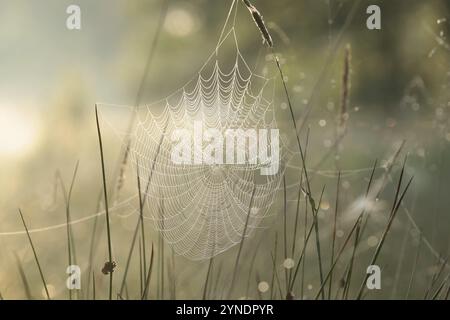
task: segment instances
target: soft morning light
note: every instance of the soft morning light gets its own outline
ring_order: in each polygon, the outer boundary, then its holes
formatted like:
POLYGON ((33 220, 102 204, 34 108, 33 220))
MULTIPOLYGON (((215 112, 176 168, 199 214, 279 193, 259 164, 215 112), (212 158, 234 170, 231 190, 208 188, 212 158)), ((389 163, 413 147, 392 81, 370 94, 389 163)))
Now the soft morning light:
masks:
POLYGON ((39 130, 34 119, 24 111, 19 110, 7 105, 1 104, 0 107, 0 156, 17 157, 23 156, 31 150, 36 145, 39 130))

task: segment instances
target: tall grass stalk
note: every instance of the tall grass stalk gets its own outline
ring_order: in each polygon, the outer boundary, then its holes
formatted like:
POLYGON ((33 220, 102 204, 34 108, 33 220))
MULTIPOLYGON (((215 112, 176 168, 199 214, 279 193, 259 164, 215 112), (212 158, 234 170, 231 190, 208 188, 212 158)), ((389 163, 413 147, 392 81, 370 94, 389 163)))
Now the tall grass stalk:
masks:
POLYGON ((405 298, 408 300, 410 296, 413 285, 414 278, 416 273, 418 263, 422 244, 421 237, 422 239, 422 233, 420 233, 418 246, 417 248, 415 257, 413 267, 408 284, 406 296, 405 298))
POLYGON ((276 282, 279 292, 280 299, 282 299, 287 296, 287 294, 285 295, 283 294, 282 289, 282 288, 278 274, 276 259, 275 258, 273 252, 271 252, 271 256, 272 260, 274 273, 276 281, 276 282))
MULTIPOLYGON (((336 196, 335 205, 334 216, 332 234, 331 258, 330 261, 331 264, 330 269, 333 264, 335 251, 336 236, 337 228, 337 222, 339 207, 339 193, 340 187, 341 173, 339 170, 338 174, 336 190, 336 196)), ((328 292, 328 299, 332 298, 331 297, 332 286, 333 280, 333 272, 331 272, 330 277, 328 292)))
POLYGON ((48 300, 51 300, 50 296, 45 279, 38 257, 28 229, 24 218, 21 209, 19 209, 19 214, 21 219, 28 238, 34 257, 35 261, 37 265, 41 280, 48 300))
MULTIPOLYGON (((159 268, 158 272, 159 274, 158 281, 159 295, 159 299, 163 300, 164 299, 165 283, 164 284, 165 276, 165 264, 164 239, 162 231, 161 231, 158 236, 158 242, 159 264, 159 268)), ((161 230, 164 230, 164 218, 165 220, 164 211, 164 204, 163 200, 161 200, 160 209, 159 208, 160 214, 160 219, 162 226, 161 230)))
POLYGON ((133 253, 136 241, 137 238, 139 233, 141 220, 139 215, 138 220, 135 227, 131 243, 126 262, 119 292, 119 295, 123 295, 124 290, 126 285, 126 282, 130 265, 131 264, 131 260, 133 253))
POLYGON ((351 255, 350 261, 349 261, 347 273, 345 279, 343 291, 342 295, 342 299, 343 299, 347 300, 350 289, 351 282, 353 271, 354 263, 358 246, 360 241, 361 231, 361 226, 362 220, 358 220, 357 225, 355 232, 355 237, 353 249, 351 255))
MULTIPOLYGON (((275 298, 274 294, 275 280, 276 268, 276 264, 272 263, 272 274, 271 283, 270 290, 271 288, 270 295, 270 300, 272 300, 275 298)), ((278 244, 278 232, 275 232, 274 243, 274 249, 273 251, 275 256, 274 258, 275 262, 277 260, 278 244)))
POLYGON ((444 287, 447 283, 450 276, 450 275, 447 275, 443 281, 442 280, 441 284, 431 298, 431 300, 436 300, 441 292, 442 292, 444 287))
MULTIPOLYGON (((123 276, 119 293, 121 296, 125 287, 129 269, 134 249, 141 222, 141 217, 139 216, 134 232, 128 253, 123 276)), ((158 159, 163 141, 166 133, 167 127, 167 123, 166 123, 162 134, 159 141, 158 146, 153 159, 151 171, 150 170, 144 194, 145 195, 141 200, 139 204, 140 209, 144 207, 152 180, 153 174, 156 164, 157 159, 158 159)))
POLYGON ((313 222, 310 227, 308 232, 307 233, 304 241, 302 250, 297 262, 297 265, 294 272, 290 285, 289 292, 293 292, 293 290, 295 283, 301 264, 302 260, 304 259, 306 250, 308 245, 308 243, 313 231, 314 231, 314 227, 315 223, 313 222))
POLYGON ((273 42, 271 37, 259 11, 247 0, 243 0, 245 5, 249 9, 256 24, 266 43, 271 50, 278 71, 281 79, 286 99, 288 103, 290 114, 294 129, 298 147, 300 154, 306 181, 308 199, 309 199, 313 211, 317 210, 316 209, 313 198, 311 192, 310 182, 306 168, 305 154, 300 141, 299 132, 293 109, 291 98, 288 90, 286 80, 279 58, 275 52, 273 42))
MULTIPOLYGON (((370 212, 367 211, 367 207, 365 205, 356 223, 355 235, 355 239, 353 248, 349 263, 345 273, 344 284, 342 292, 342 299, 347 299, 350 291, 351 281, 353 273, 353 268, 357 250, 361 237, 364 232, 364 228, 367 224, 369 217, 370 212), (364 220, 365 215, 368 217, 364 220), (363 220, 365 224, 363 226, 363 220)), ((365 195, 365 201, 369 201, 369 195, 374 177, 375 171, 377 167, 377 160, 375 160, 371 173, 365 195)))
POLYGON ((207 292, 209 283, 210 276, 212 271, 214 259, 214 256, 212 256, 209 260, 209 262, 207 272, 203 289, 202 299, 205 300, 206 300, 207 296, 207 292))
POLYGON ((299 186, 297 195, 296 208, 296 212, 294 224, 294 229, 292 239, 292 243, 291 256, 293 257, 296 251, 297 237, 299 223, 300 213, 300 204, 302 195, 303 175, 303 171, 301 171, 300 179, 299 182, 299 186))
POLYGON ((153 267, 154 255, 154 249, 153 244, 152 242, 151 251, 150 262, 148 271, 146 273, 145 285, 144 290, 142 296, 142 300, 148 300, 150 287, 151 276, 153 267))
POLYGON ((408 222, 408 226, 405 230, 400 251, 399 260, 398 264, 397 265, 394 280, 393 288, 391 294, 391 299, 395 299, 396 295, 397 295, 398 287, 400 281, 400 277, 402 273, 403 269, 403 264, 405 260, 406 248, 411 228, 408 222))
MULTIPOLYGON (((284 260, 286 261, 288 257, 287 238, 287 198, 286 181, 286 177, 287 176, 283 175, 283 204, 284 208, 283 217, 283 223, 284 231, 283 229, 284 243, 284 260)), ((286 290, 288 290, 288 282, 289 280, 288 275, 288 271, 285 267, 285 272, 286 290)))
MULTIPOLYGON (((304 235, 303 240, 304 248, 306 251, 308 239, 307 227, 308 225, 308 204, 305 197, 304 216, 304 235)), ((305 280, 306 264, 307 257, 305 255, 302 260, 302 265, 301 282, 301 286, 300 290, 301 295, 301 299, 303 299, 304 295, 304 284, 305 280)), ((300 266, 300 263, 299 261, 297 268, 301 267, 300 266)), ((294 282, 292 278, 290 284, 294 282)))
POLYGON ((254 269, 256 259, 259 252, 259 249, 262 242, 264 238, 262 237, 256 246, 253 256, 250 263, 249 271, 247 279, 247 285, 245 293, 245 297, 248 298, 249 296, 250 285, 250 281, 252 277, 252 273, 254 269))
POLYGON ((438 272, 437 273, 433 275, 432 280, 428 288, 424 297, 424 299, 427 299, 431 292, 434 287, 441 276, 444 270, 448 260, 448 256, 444 261, 442 261, 438 272))
MULTIPOLYGON (((319 201, 319 204, 316 210, 316 214, 313 217, 314 226, 315 230, 316 248, 316 250, 318 257, 319 274, 320 278, 320 283, 322 284, 324 283, 323 272, 323 267, 321 251, 320 240, 319 226, 318 215, 318 211, 320 207, 323 195, 325 190, 325 186, 324 186, 321 193, 319 201)), ((322 290, 322 299, 325 299, 325 294, 322 290)))
MULTIPOLYGON (((297 235, 299 222, 300 210, 300 202, 302 195, 303 174, 303 171, 301 171, 300 179, 297 197, 296 206, 296 212, 294 224, 294 229, 292 238, 291 257, 293 258, 295 254, 297 239, 297 235)), ((290 283, 292 278, 292 274, 293 270, 291 268, 289 271, 287 290, 289 290, 289 285, 290 283)))
POLYGON ((26 298, 29 300, 31 300, 33 299, 30 288, 28 280, 24 271, 23 268, 22 264, 16 252, 14 252, 14 255, 19 273, 24 289, 26 298))
MULTIPOLYGON (((138 89, 135 101, 135 107, 137 108, 142 98, 142 94, 146 84, 151 65, 155 56, 161 33, 168 10, 170 0, 165 0, 161 8, 157 26, 153 38, 147 58, 145 66, 138 89)), ((121 187, 123 184, 123 180, 125 168, 128 161, 128 157, 130 149, 131 141, 127 140, 121 156, 115 169, 113 177, 117 177, 116 193, 119 194, 121 187)), ((88 290, 90 287, 89 283, 91 280, 90 274, 92 273, 93 260, 94 256, 96 239, 96 232, 98 225, 98 215, 94 219, 93 229, 92 229, 90 246, 88 270, 88 290)), ((135 113, 134 113, 128 124, 128 133, 130 133, 135 121, 135 113)), ((98 196, 96 212, 100 211, 100 206, 103 190, 101 190, 98 196)), ((89 294, 89 291, 86 293, 89 294)))
POLYGON ((170 300, 176 300, 176 271, 175 256, 175 252, 173 248, 172 247, 171 256, 171 271, 169 275, 169 279, 171 279, 170 296, 170 300))
POLYGON ((92 274, 92 282, 93 296, 93 300, 96 300, 96 290, 95 275, 95 270, 92 274))
POLYGON ((446 300, 450 299, 449 298, 450 292, 450 284, 449 282, 448 287, 446 293, 443 299, 446 300))
POLYGON ((242 236, 240 243, 233 270, 232 277, 228 294, 229 299, 233 291, 236 279, 238 269, 242 251, 243 246, 245 241, 247 230, 248 225, 252 210, 254 198, 256 190, 256 183, 253 188, 250 200, 249 207, 246 220, 243 231, 242 236))
MULTIPOLYGON (((361 212, 346 238, 341 248, 336 256, 332 265, 331 266, 329 271, 325 277, 323 282, 316 296, 316 300, 321 294, 323 292, 325 284, 326 284, 333 272, 333 271, 337 264, 352 236, 357 229, 363 219, 366 212, 366 208, 363 208, 362 212, 361 212)), ((368 196, 373 182, 374 174, 376 169, 377 161, 375 161, 370 177, 366 191, 366 200, 368 196)))
POLYGON ((347 236, 347 237, 344 242, 337 254, 333 264, 325 277, 323 282, 320 287, 318 292, 315 297, 317 300, 324 290, 325 285, 329 279, 330 276, 335 267, 336 267, 337 263, 342 255, 356 229, 362 218, 361 214, 355 223, 347 236))
MULTIPOLYGON (((341 46, 342 41, 345 37, 345 33, 350 26, 355 16, 358 12, 362 0, 354 0, 350 10, 345 20, 344 24, 339 32, 335 41, 330 51, 315 83, 312 89, 310 96, 308 100, 307 108, 302 117, 302 120, 299 126, 299 134, 303 129, 308 120, 314 106, 313 102, 315 101, 317 96, 319 96, 322 86, 326 83, 325 79, 330 67, 333 65, 333 61, 337 55, 337 53, 341 46)), ((331 155, 334 151, 330 150, 331 155)))
POLYGON ((144 273, 143 267, 142 254, 142 239, 140 235, 139 237, 138 245, 139 259, 139 277, 140 293, 141 297, 143 295, 144 285, 144 281, 145 281, 143 273, 144 273))
MULTIPOLYGON (((403 164, 399 180, 397 187, 392 209, 390 214, 388 223, 376 248, 375 252, 369 265, 374 265, 376 262, 386 239, 386 237, 390 230, 393 222, 399 209, 401 203, 402 203, 403 199, 407 192, 412 182, 413 178, 410 179, 402 193, 401 190, 401 186, 403 178, 406 162, 406 157, 403 164)), ((369 276, 370 275, 366 274, 358 292, 356 299, 361 299, 362 296, 366 287, 366 282, 369 276)))
POLYGON ((214 284, 211 290, 214 294, 215 295, 211 295, 215 298, 219 298, 218 297, 216 293, 220 291, 219 289, 219 285, 220 283, 221 277, 223 270, 223 264, 221 263, 219 263, 218 269, 215 278, 214 284))
POLYGON ((144 217, 143 213, 144 209, 143 207, 144 203, 142 199, 141 183, 139 169, 139 162, 137 162, 136 168, 137 172, 137 176, 138 192, 139 206, 140 224, 141 228, 142 246, 142 257, 143 261, 144 279, 146 278, 147 263, 146 254, 145 230, 144 217))
MULTIPOLYGON (((102 175, 104 195, 104 203, 106 215, 105 214, 106 219, 107 233, 107 243, 109 264, 111 265, 113 264, 112 253, 112 246, 111 235, 110 220, 108 202, 108 195, 106 178, 104 158, 103 145, 100 126, 99 122, 97 105, 95 105, 95 111, 97 131, 98 135, 99 147, 101 163, 102 175)), ((113 280, 113 273, 114 271, 112 267, 109 271, 109 300, 112 300, 113 280)))
MULTIPOLYGON (((72 195, 73 188, 75 183, 79 165, 79 161, 77 161, 73 174, 70 186, 68 192, 66 191, 64 183, 60 175, 58 175, 63 193, 65 203, 66 223, 66 229, 68 261, 68 266, 72 266, 72 257, 75 264, 76 264, 76 258, 75 241, 73 240, 73 236, 71 224, 70 206, 72 195)), ((69 299, 72 300, 72 290, 69 289, 69 299)))

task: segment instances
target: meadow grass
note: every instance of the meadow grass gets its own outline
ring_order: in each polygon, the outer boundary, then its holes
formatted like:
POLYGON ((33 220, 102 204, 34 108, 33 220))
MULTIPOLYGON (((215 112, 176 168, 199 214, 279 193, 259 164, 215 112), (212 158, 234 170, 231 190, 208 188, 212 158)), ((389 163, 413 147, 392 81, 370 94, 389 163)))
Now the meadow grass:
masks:
MULTIPOLYGON (((365 206, 351 225, 342 241, 337 238, 338 227, 341 223, 341 170, 337 174, 334 213, 330 224, 331 236, 328 240, 324 235, 326 229, 318 216, 326 189, 324 184, 316 198, 308 164, 309 129, 304 147, 301 141, 301 133, 312 108, 310 104, 299 126, 296 118, 295 107, 291 98, 282 65, 275 51, 275 44, 258 10, 247 0, 243 0, 274 58, 289 109, 289 113, 300 156, 301 166, 296 193, 294 215, 289 209, 286 175, 283 176, 283 183, 281 228, 275 225, 273 243, 270 237, 270 249, 265 234, 252 249, 246 248, 256 241, 246 238, 255 195, 256 185, 253 189, 242 234, 233 263, 226 264, 212 252, 212 257, 207 261, 204 279, 190 284, 198 287, 199 294, 190 298, 209 299, 248 297, 255 293, 259 299, 304 299, 306 279, 318 279, 318 290, 307 298, 322 299, 362 299, 368 296, 366 285, 368 276, 361 267, 378 263, 393 225, 413 180, 411 177, 404 188, 406 158, 402 165, 393 196, 392 206, 388 213, 387 221, 377 245, 368 263, 358 254, 364 233, 369 225, 370 209, 365 206), (257 289, 263 277, 270 278, 270 285, 267 293, 257 289), (280 272, 278 267, 291 257, 295 262, 294 267, 280 272), (260 259, 269 260, 268 267, 257 264, 260 259), (352 284, 356 282, 360 285, 356 289, 352 284), (303 233, 299 228, 303 221, 303 233), (341 277, 335 275, 343 272, 341 277)), ((165 250, 166 246, 163 234, 157 234, 157 245, 153 243, 154 233, 146 230, 144 217, 145 205, 153 174, 167 128, 167 124, 161 136, 145 188, 142 189, 139 162, 136 169, 139 213, 131 239, 120 285, 115 287, 113 280, 114 267, 109 205, 112 189, 117 199, 124 182, 124 171, 129 159, 130 147, 128 142, 118 167, 113 176, 115 183, 112 188, 107 184, 104 148, 97 107, 95 105, 95 115, 101 164, 102 193, 97 202, 98 212, 103 204, 105 211, 108 259, 104 268, 109 277, 108 298, 115 296, 119 299, 150 299, 152 294, 156 299, 165 299, 169 289, 171 299, 178 298, 175 264, 176 257, 172 251, 171 264, 167 267, 165 250), (139 271, 139 285, 133 284, 128 278, 136 254, 139 271), (147 248, 151 238, 150 259, 147 258, 147 248), (136 292, 129 292, 129 287, 135 288, 136 292), (156 280, 152 272, 156 266, 156 280)), ((449 274, 446 274, 447 258, 438 257, 439 269, 433 275, 423 293, 423 299, 448 299, 450 293, 449 274)), ((77 161, 68 192, 61 177, 59 177, 64 196, 66 220, 67 261, 69 265, 77 261, 76 246, 71 225, 71 200, 79 165, 77 161)), ((351 52, 348 46, 345 52, 339 120, 340 131, 335 138, 335 147, 343 140, 350 90, 350 72, 351 52)), ((88 253, 88 284, 85 298, 89 299, 91 289, 93 301, 98 298, 96 271, 100 266, 94 264, 96 240, 102 233, 95 218, 88 253)), ((374 161, 364 196, 365 200, 379 197, 384 190, 404 144, 402 144, 381 176, 382 186, 375 189, 374 183, 378 162, 374 161)), ((157 29, 135 104, 139 104, 167 9, 167 0, 163 6, 157 29)), ((31 247, 47 299, 51 299, 36 251, 21 210, 18 210, 31 247)), ((418 270, 421 249, 420 245, 415 252, 414 264, 405 291, 405 299, 411 297, 418 270)), ((17 267, 27 299, 32 299, 32 285, 28 280, 21 261, 16 254, 17 267)), ((164 203, 160 203, 158 214, 164 224, 164 203)), ((397 275, 392 297, 400 290, 397 275)), ((330 154, 325 154, 315 167, 320 166, 330 154)), ((402 270, 403 259, 399 260, 396 271, 402 270)), ((339 50, 340 35, 332 52, 339 50)), ((68 290, 69 299, 73 298, 72 291, 68 290)), ((355 13, 353 8, 348 19, 355 13)), ((402 255, 407 250, 403 246, 402 255)))

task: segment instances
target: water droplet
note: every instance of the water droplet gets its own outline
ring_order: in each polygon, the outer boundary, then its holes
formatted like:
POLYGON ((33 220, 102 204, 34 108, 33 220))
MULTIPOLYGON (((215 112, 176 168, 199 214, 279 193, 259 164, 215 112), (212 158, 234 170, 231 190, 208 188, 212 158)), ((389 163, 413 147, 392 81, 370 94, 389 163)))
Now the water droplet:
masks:
POLYGON ((320 205, 320 207, 321 209, 327 211, 325 210, 329 210, 330 206, 330 203, 328 201, 324 200, 323 200, 320 205))
POLYGON ((377 237, 375 236, 371 236, 367 239, 367 243, 369 247, 374 247, 378 245, 378 241, 379 241, 377 237))
POLYGON ((332 140, 328 139, 325 139, 323 143, 326 148, 331 148, 333 144, 332 140))
POLYGON ((261 291, 259 292, 264 293, 268 291, 269 289, 269 284, 267 282, 263 281, 258 284, 258 291, 261 291))
POLYGON ((295 91, 293 92, 299 93, 303 92, 303 87, 299 85, 295 86, 294 86, 293 90, 295 91))
POLYGON ((283 267, 287 269, 292 269, 295 265, 295 261, 293 259, 289 258, 285 259, 283 263, 283 267))

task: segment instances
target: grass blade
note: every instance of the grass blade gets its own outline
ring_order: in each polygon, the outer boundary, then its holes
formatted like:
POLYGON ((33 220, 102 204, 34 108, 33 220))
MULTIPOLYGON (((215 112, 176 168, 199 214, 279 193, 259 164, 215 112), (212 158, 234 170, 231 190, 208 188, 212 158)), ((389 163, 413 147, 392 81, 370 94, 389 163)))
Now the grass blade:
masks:
MULTIPOLYGON (((284 260, 287 260, 288 256, 287 239, 287 198, 286 181, 286 177, 287 176, 283 175, 283 197, 284 203, 283 222, 284 231, 283 229, 284 241, 284 260)), ((285 267, 285 272, 286 290, 288 293, 289 284, 288 271, 285 267)))
POLYGON ((32 300, 33 298, 31 294, 30 287, 25 272, 24 272, 22 264, 16 252, 14 252, 14 254, 16 261, 19 273, 21 278, 26 296, 28 300, 32 300))
MULTIPOLYGON (((66 213, 66 235, 67 239, 68 259, 68 266, 72 266, 72 257, 75 264, 76 264, 75 242, 74 242, 71 224, 70 207, 71 198, 74 185, 79 165, 79 161, 77 161, 72 178, 68 194, 67 192, 64 183, 60 174, 58 174, 59 179, 63 193, 65 203, 66 213)), ((69 300, 72 300, 72 290, 69 289, 69 300)))
MULTIPOLYGON (((99 144, 99 148, 101 161, 102 175, 104 196, 106 216, 107 236, 108 257, 109 261, 108 262, 110 266, 114 265, 112 258, 112 252, 111 233, 109 212, 108 203, 108 196, 106 178, 104 159, 103 145, 98 115, 97 105, 95 105, 95 110, 96 122, 99 144)), ((112 266, 109 270, 109 300, 113 300, 112 299, 113 273, 114 271, 112 266)))
MULTIPOLYGON (((370 264, 368 265, 373 265, 375 264, 383 246, 387 235, 391 227, 395 217, 397 213, 401 203, 412 182, 413 178, 410 179, 404 191, 400 194, 400 190, 404 172, 406 162, 406 158, 402 168, 402 169, 397 187, 396 193, 392 210, 389 219, 388 223, 385 229, 379 242, 370 264)), ((366 286, 365 286, 367 279, 369 275, 366 274, 356 297, 359 300, 363 294, 366 286)))
POLYGON ((247 229, 252 209, 255 194, 256 190, 256 183, 253 188, 252 194, 250 200, 249 207, 246 220, 243 231, 242 236, 239 247, 238 254, 237 254, 233 270, 232 278, 228 295, 228 299, 231 295, 234 287, 235 282, 240 259, 242 251, 242 250, 246 236, 247 229))
POLYGON ((48 290, 43 272, 34 246, 30 235, 24 218, 21 209, 19 209, 19 213, 24 227, 31 247, 33 252, 34 258, 38 268, 41 280, 43 284, 45 291, 48 300, 51 300, 48 290))
POLYGON ((142 296, 142 300, 148 300, 150 284, 151 276, 153 267, 154 255, 154 251, 153 244, 152 242, 151 250, 150 263, 149 268, 146 274, 146 277, 144 291, 142 296))
POLYGON ((146 253, 145 232, 145 228, 143 212, 144 211, 143 207, 144 203, 142 199, 141 183, 139 171, 139 162, 138 160, 136 167, 137 173, 138 194, 139 202, 139 206, 140 224, 141 228, 142 250, 142 256, 143 264, 144 280, 146 277, 146 272, 147 268, 146 261, 146 253))
MULTIPOLYGON (((321 253, 320 240, 319 227, 319 223, 318 218, 316 213, 313 217, 315 233, 316 245, 316 251, 318 256, 319 272, 320 280, 322 286, 324 283, 322 263, 321 253)), ((323 193, 324 195, 325 185, 322 190, 320 198, 318 207, 315 209, 317 213, 318 212, 322 199, 323 193)), ((325 294, 322 290, 322 299, 325 299, 325 294)))
POLYGON ((413 282, 416 272, 419 259, 420 252, 421 248, 422 240, 422 233, 420 233, 419 242, 414 262, 414 264, 412 272, 410 278, 406 295, 406 300, 408 300, 410 296, 411 290, 413 286, 413 282))
MULTIPOLYGON (((336 238, 337 226, 338 207, 339 203, 339 193, 340 187, 341 173, 339 170, 338 175, 337 181, 336 198, 335 205, 334 218, 332 236, 331 258, 331 264, 330 269, 333 264, 336 238)), ((328 293, 328 299, 332 298, 331 297, 332 286, 333 278, 333 272, 331 272, 330 277, 328 293)))
POLYGON ((202 300, 206 300, 207 295, 207 291, 209 282, 210 276, 212 270, 214 257, 212 256, 210 259, 208 266, 207 274, 206 275, 205 282, 203 290, 202 300))
POLYGON ((92 279, 93 295, 93 300, 96 300, 96 290, 95 275, 95 270, 92 275, 92 279))

